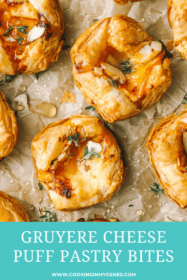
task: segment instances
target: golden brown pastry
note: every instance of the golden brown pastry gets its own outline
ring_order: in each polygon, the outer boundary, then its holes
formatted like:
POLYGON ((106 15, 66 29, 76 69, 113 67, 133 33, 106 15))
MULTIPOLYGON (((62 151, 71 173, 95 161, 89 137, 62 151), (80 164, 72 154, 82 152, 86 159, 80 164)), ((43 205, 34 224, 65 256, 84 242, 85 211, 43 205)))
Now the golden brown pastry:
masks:
POLYGON ((157 41, 153 41, 139 23, 128 17, 122 15, 118 15, 111 18, 104 19, 97 22, 83 33, 78 39, 71 50, 71 57, 73 64, 73 73, 76 84, 84 96, 87 102, 94 106, 106 121, 111 122, 131 117, 152 106, 159 100, 170 86, 172 79, 171 70, 169 69, 170 59, 166 57, 166 52, 162 43, 157 41))
POLYGON ((187 37, 186 33, 187 27, 187 4, 186 0, 169 0, 168 5, 168 17, 169 23, 172 28, 172 30, 174 41, 174 48, 179 52, 181 56, 187 60, 187 37))
POLYGON ((17 141, 18 132, 16 118, 14 112, 10 109, 5 97, 4 96, 0 91, 0 160, 5 157, 9 155, 15 145, 17 141))
POLYGON ((63 45, 63 35, 65 28, 65 26, 61 8, 58 0, 8 0, 0 0, 0 72, 9 75, 13 75, 21 73, 28 74, 32 74, 46 70, 52 63, 56 61, 63 45))
POLYGON ((119 4, 123 5, 129 3, 127 2, 132 2, 130 3, 135 2, 139 2, 143 0, 114 0, 114 3, 115 1, 118 5, 119 4))
POLYGON ((31 150, 34 163, 37 172, 36 175, 40 182, 46 189, 51 200, 57 210, 71 211, 89 207, 98 203, 109 200, 116 192, 120 188, 124 175, 124 168, 121 156, 121 152, 116 140, 112 134, 98 118, 82 115, 76 115, 64 120, 58 121, 51 124, 44 128, 33 140, 31 146, 31 150))
POLYGON ((157 177, 162 187, 165 191, 167 196, 181 208, 187 207, 187 140, 187 110, 185 110, 176 117, 174 114, 169 117, 162 120, 152 131, 149 137, 147 144, 147 148, 149 152, 150 161, 153 167, 157 177))
POLYGON ((29 222, 30 220, 30 219, 23 206, 14 198, 5 193, 0 191, 0 222, 29 222))

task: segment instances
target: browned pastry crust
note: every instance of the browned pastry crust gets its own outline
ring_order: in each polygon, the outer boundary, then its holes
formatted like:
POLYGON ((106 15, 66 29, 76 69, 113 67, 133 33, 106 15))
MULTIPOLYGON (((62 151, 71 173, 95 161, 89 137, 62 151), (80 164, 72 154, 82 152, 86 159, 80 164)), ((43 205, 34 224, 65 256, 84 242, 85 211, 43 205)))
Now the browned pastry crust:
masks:
POLYGON ((4 95, 0 92, 0 160, 5 157, 9 155, 15 145, 17 141, 18 132, 16 118, 14 112, 10 109, 8 104, 4 95))
POLYGON ((165 57, 165 51, 161 43, 157 41, 153 41, 139 23, 128 17, 122 15, 118 15, 111 18, 107 18, 99 21, 89 28, 78 38, 71 51, 71 57, 73 65, 73 73, 76 84, 84 96, 87 102, 95 107, 105 120, 112 123, 117 120, 121 120, 132 117, 155 104, 164 94, 171 84, 172 79, 171 70, 169 69, 170 59, 165 57), (130 72, 123 71, 122 62, 132 65, 130 72))
POLYGON ((128 3, 129 2, 133 3, 134 2, 139 2, 143 0, 114 0, 115 3, 123 5, 128 3))
POLYGON ((174 47, 180 54, 183 58, 187 60, 187 36, 186 32, 187 28, 187 4, 186 0, 169 0, 168 5, 168 18, 170 26, 171 26, 174 40, 174 47))
POLYGON ((9 75, 15 75, 21 73, 28 74, 32 74, 46 70, 51 64, 57 60, 63 45, 63 35, 65 28, 65 26, 61 8, 58 0, 10 0, 12 1, 4 0, 0 0, 0 72, 9 75), (25 29, 20 29, 20 27, 25 27, 25 29))
POLYGON ((152 131, 149 137, 147 144, 147 148, 149 152, 149 158, 158 179, 167 196, 182 209, 187 207, 187 157, 184 146, 184 137, 186 137, 187 125, 187 110, 184 110, 182 113, 176 116, 174 114, 169 117, 162 120, 152 131))
POLYGON ((76 115, 64 120, 55 122, 44 128, 33 140, 31 146, 31 150, 34 163, 37 172, 36 174, 41 184, 45 187, 52 202, 57 210, 72 211, 89 207, 98 203, 106 201, 110 199, 120 187, 123 180, 125 171, 121 157, 121 152, 116 140, 112 134, 98 118, 82 115, 76 115), (91 159, 83 160, 85 150, 89 143, 99 146, 100 151, 96 152, 101 156, 99 157, 92 156, 91 159), (75 133, 79 134, 78 147, 66 137, 70 136, 74 137, 75 133))
POLYGON ((5 193, 0 191, 0 222, 29 222, 30 220, 30 219, 23 206, 14 198, 5 193))

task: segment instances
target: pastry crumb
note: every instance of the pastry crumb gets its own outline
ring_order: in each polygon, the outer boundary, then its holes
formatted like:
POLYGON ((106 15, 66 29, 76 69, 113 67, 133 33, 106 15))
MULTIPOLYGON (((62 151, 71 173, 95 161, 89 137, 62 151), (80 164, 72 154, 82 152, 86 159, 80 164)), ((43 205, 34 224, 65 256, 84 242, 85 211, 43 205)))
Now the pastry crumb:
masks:
POLYGON ((63 93, 62 102, 63 103, 75 103, 76 102, 76 98, 74 94, 70 92, 66 91, 63 93))

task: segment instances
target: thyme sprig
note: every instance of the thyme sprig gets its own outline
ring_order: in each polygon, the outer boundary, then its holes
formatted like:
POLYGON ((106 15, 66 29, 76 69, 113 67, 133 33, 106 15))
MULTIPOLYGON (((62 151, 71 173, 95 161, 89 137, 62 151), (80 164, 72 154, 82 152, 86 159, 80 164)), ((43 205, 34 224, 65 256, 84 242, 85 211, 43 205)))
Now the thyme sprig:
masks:
POLYGON ((67 140, 72 141, 73 141, 76 147, 80 146, 79 145, 78 142, 80 133, 79 135, 79 133, 75 133, 75 135, 74 136, 70 135, 66 138, 67 140))
POLYGON ((84 157, 81 159, 77 161, 90 160, 91 160, 93 159, 90 157, 94 156, 92 157, 97 157, 97 158, 101 157, 98 153, 94 152, 94 148, 91 148, 90 152, 87 145, 84 151, 84 157))
POLYGON ((25 39, 21 37, 18 37, 16 34, 16 38, 19 45, 22 45, 22 42, 20 42, 25 40, 25 39))
POLYGON ((95 107, 94 107, 92 105, 85 107, 86 111, 87 109, 91 109, 93 112, 95 109, 95 107))
POLYGON ((159 193, 164 194, 164 190, 160 188, 160 185, 158 183, 154 182, 155 183, 151 186, 151 190, 156 193, 159 193))
POLYGON ((115 81, 111 79, 109 79, 109 81, 116 89, 117 87, 117 85, 115 81))
POLYGON ((187 104, 187 93, 186 93, 183 98, 182 104, 187 104))
POLYGON ((39 190, 43 190, 43 186, 40 182, 38 183, 39 189, 39 190))
POLYGON ((129 61, 124 61, 124 60, 120 63, 121 67, 120 70, 126 74, 130 74, 132 71, 132 66, 129 61))
POLYGON ((56 220, 56 214, 53 212, 45 210, 46 211, 42 211, 46 213, 45 215, 40 216, 40 222, 55 222, 56 220))
POLYGON ((27 30, 28 26, 12 26, 10 27, 9 27, 5 34, 1 35, 4 36, 9 36, 11 31, 12 31, 13 28, 17 29, 20 33, 25 34, 27 34, 26 28, 27 30))

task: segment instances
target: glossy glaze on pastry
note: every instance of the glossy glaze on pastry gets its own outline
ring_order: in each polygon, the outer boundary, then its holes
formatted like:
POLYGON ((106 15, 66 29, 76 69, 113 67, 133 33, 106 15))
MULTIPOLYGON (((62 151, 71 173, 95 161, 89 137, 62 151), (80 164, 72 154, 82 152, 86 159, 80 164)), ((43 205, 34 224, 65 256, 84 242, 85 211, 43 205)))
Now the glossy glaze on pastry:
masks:
POLYGON ((19 0, 21 1, 13 0, 10 1, 6 0, 0 0, 0 72, 9 75, 14 75, 22 73, 27 74, 34 74, 46 70, 52 63, 56 61, 63 45, 63 35, 65 28, 65 26, 61 8, 58 0, 19 0))
POLYGON ((120 188, 124 175, 124 168, 121 156, 121 152, 116 140, 112 134, 98 118, 82 115, 76 115, 64 120, 55 122, 44 128, 35 138, 32 142, 31 147, 32 155, 35 167, 37 172, 36 175, 40 182, 46 189, 51 200, 57 210, 71 211, 89 207, 95 204, 109 200, 116 192, 120 188), (84 158, 86 149, 90 152, 91 150, 97 153, 97 155, 91 156, 89 160, 84 158), (69 139, 72 137, 79 138, 76 143, 69 139))
POLYGON ((174 48, 179 52, 181 56, 187 60, 187 38, 186 34, 187 30, 187 1, 185 0, 169 0, 168 5, 168 17, 169 23, 172 29, 173 36, 174 42, 174 48))
POLYGON ((16 118, 14 112, 10 109, 8 104, 4 95, 0 92, 0 160, 5 157, 8 156, 17 142, 18 131, 17 126, 16 118))
POLYGON ((122 15, 118 15, 111 18, 104 19, 97 22, 83 33, 78 39, 71 50, 71 57, 73 64, 73 73, 76 84, 89 104, 93 105, 106 121, 111 122, 132 117, 155 104, 163 95, 170 86, 172 79, 171 70, 169 69, 170 59, 166 57, 166 53, 163 44, 157 41, 153 41, 139 23, 128 17, 122 15))
POLYGON ((187 109, 177 116, 173 115, 169 117, 162 120, 152 131, 150 135, 147 143, 147 147, 149 152, 150 161, 153 167, 159 181, 167 196, 181 208, 187 207, 187 145, 187 109))
POLYGON ((16 199, 9 195, 5 193, 0 191, 0 222, 29 222, 30 220, 30 219, 24 208, 16 199))

